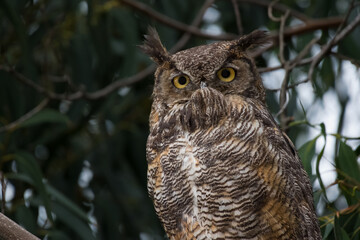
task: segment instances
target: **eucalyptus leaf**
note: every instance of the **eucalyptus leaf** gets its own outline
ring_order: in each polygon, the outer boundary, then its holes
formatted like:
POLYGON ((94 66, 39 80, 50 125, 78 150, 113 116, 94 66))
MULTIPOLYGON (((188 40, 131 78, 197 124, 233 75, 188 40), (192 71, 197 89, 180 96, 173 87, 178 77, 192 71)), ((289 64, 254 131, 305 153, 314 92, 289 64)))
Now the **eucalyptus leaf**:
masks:
POLYGON ((67 124, 71 123, 67 116, 55 110, 51 109, 44 109, 34 115, 30 118, 23 122, 19 125, 20 128, 29 127, 45 123, 54 123, 67 124))
POLYGON ((70 228, 75 232, 77 236, 84 240, 94 240, 96 239, 88 224, 80 219, 76 216, 73 213, 63 206, 57 203, 53 203, 53 210, 59 220, 60 221, 64 224, 70 228))
POLYGON ((50 199, 46 190, 43 180, 43 176, 40 168, 36 160, 30 153, 24 151, 20 151, 16 153, 15 152, 14 156, 19 166, 20 171, 27 175, 32 181, 33 182, 33 186, 38 192, 41 197, 42 200, 45 207, 48 219, 53 223, 53 219, 51 214, 50 199))
POLYGON ((315 155, 315 149, 316 145, 317 137, 307 142, 299 148, 298 152, 303 164, 306 171, 309 176, 313 175, 312 174, 312 171, 311 162, 315 155))
POLYGON ((356 180, 359 184, 360 182, 360 171, 359 166, 357 162, 357 156, 350 146, 349 146, 345 143, 341 141, 340 140, 339 150, 339 154, 337 163, 337 167, 349 177, 356 180))

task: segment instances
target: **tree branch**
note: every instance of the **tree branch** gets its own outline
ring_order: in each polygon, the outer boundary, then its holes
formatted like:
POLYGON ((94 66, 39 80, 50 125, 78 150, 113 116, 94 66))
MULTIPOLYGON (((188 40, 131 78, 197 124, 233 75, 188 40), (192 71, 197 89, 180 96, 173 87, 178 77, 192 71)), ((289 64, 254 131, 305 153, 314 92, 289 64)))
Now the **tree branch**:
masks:
POLYGON ((257 5, 261 6, 268 7, 272 4, 272 8, 285 13, 286 11, 290 11, 290 15, 299 19, 305 22, 313 21, 313 20, 304 14, 300 12, 293 9, 291 9, 285 5, 278 3, 274 3, 269 1, 257 0, 236 0, 239 2, 243 2, 257 5))
POLYGON ((30 111, 15 121, 9 124, 2 127, 0 127, 0 134, 1 132, 10 131, 16 129, 19 125, 33 116, 40 111, 48 104, 49 100, 47 98, 42 101, 41 101, 39 105, 38 105, 30 111))
POLYGON ((141 12, 146 15, 147 15, 153 19, 158 21, 172 28, 180 30, 184 32, 187 32, 192 34, 193 35, 200 37, 217 40, 231 40, 237 37, 236 35, 232 34, 224 34, 218 35, 208 34, 203 32, 199 29, 194 26, 184 24, 184 23, 175 20, 167 16, 155 11, 151 8, 144 4, 133 0, 120 0, 120 2, 136 10, 141 12))
MULTIPOLYGON (((155 66, 150 66, 137 74, 123 79, 118 80, 95 92, 89 93, 81 89, 69 94, 69 93, 60 94, 48 90, 34 82, 12 68, 0 65, 0 70, 10 73, 18 80, 24 84, 32 88, 39 93, 45 95, 47 98, 57 100, 69 100, 71 101, 79 99, 97 100, 106 96, 112 92, 122 87, 134 84, 140 81, 149 75, 155 70, 155 66)), ((127 5, 146 14, 155 19, 181 31, 185 32, 185 34, 174 47, 171 51, 176 51, 184 46, 189 39, 191 35, 199 36, 217 40, 227 40, 236 38, 236 35, 216 35, 203 34, 196 26, 201 23, 203 13, 213 2, 213 0, 206 1, 203 6, 192 25, 189 26, 169 18, 155 11, 143 4, 130 0, 118 0, 127 5)), ((337 26, 343 22, 343 18, 331 18, 309 21, 305 24, 300 26, 287 28, 283 29, 283 38, 287 38, 296 35, 301 34, 318 29, 322 29, 337 26)), ((275 40, 273 44, 261 49, 251 54, 254 58, 276 45, 279 34, 278 32, 272 32, 269 37, 275 40)), ((272 7, 282 9, 279 4, 273 4, 272 7)), ((262 1, 256 0, 256 4, 266 4, 262 1)), ((290 14, 295 14, 290 9, 290 14)), ((244 2, 249 2, 251 1, 240 0, 244 2)))
MULTIPOLYGON (((57 100, 71 100, 69 101, 77 100, 83 98, 89 100, 96 100, 104 97, 122 87, 134 84, 140 81, 154 72, 155 68, 155 64, 150 66, 138 73, 132 76, 118 80, 97 91, 90 93, 85 92, 80 90, 71 94, 60 94, 49 91, 34 82, 20 73, 16 72, 15 69, 1 65, 0 66, 0 70, 7 72, 11 74, 17 79, 24 84, 32 88, 39 93, 45 95, 50 99, 57 100)), ((210 7, 214 0, 207 0, 203 5, 198 14, 195 18, 191 26, 192 27, 198 26, 201 22, 206 9, 210 7)), ((185 33, 170 51, 175 52, 182 48, 187 42, 190 38, 192 33, 186 32, 185 33)), ((1 133, 2 128, 0 128, 1 133)))
MULTIPOLYGON (((202 21, 204 15, 207 9, 213 4, 215 0, 207 0, 203 5, 199 11, 197 15, 193 21, 191 25, 195 27, 200 25, 202 21)), ((192 35, 193 34, 189 33, 186 32, 175 45, 171 48, 170 52, 174 53, 180 50, 190 39, 192 35)))
POLYGON ((354 4, 354 0, 353 0, 349 8, 346 16, 343 20, 334 36, 327 44, 323 46, 321 51, 315 57, 313 61, 310 66, 310 68, 308 72, 308 78, 307 76, 308 81, 312 81, 312 76, 316 67, 328 52, 332 50, 330 49, 335 45, 353 30, 360 22, 360 14, 357 15, 354 20, 343 29, 342 28, 345 24, 353 9, 354 4))
POLYGON ((27 231, 16 223, 1 213, 0 214, 0 239, 3 240, 41 240, 29 232, 27 231))
POLYGON ((237 0, 231 0, 234 10, 238 32, 239 35, 243 35, 243 30, 241 18, 239 8, 237 2, 237 0))

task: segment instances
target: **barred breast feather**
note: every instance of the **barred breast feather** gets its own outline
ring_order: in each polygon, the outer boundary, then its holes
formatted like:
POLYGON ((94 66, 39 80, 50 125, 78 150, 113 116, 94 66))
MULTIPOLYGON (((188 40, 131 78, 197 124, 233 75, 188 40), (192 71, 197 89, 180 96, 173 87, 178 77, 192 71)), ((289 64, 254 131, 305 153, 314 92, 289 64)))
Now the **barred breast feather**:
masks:
POLYGON ((288 138, 281 132, 263 103, 255 99, 250 99, 237 95, 224 95, 211 87, 204 87, 193 92, 190 99, 186 101, 176 101, 165 111, 159 111, 162 107, 153 107, 150 119, 150 133, 147 144, 148 174, 148 190, 158 215, 170 239, 299 239, 319 239, 319 230, 312 201, 312 190, 308 179, 295 150, 288 138))

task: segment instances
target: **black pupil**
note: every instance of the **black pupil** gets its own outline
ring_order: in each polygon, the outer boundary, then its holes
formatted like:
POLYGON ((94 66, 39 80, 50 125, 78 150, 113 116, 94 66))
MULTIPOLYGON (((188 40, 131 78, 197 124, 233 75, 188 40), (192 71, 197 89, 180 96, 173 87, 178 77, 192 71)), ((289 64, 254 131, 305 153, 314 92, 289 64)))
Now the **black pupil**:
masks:
POLYGON ((178 82, 180 85, 185 85, 187 81, 185 77, 184 76, 180 76, 182 77, 179 77, 178 82))
POLYGON ((230 71, 226 69, 224 69, 223 71, 222 69, 221 76, 224 78, 228 78, 230 75, 230 71))

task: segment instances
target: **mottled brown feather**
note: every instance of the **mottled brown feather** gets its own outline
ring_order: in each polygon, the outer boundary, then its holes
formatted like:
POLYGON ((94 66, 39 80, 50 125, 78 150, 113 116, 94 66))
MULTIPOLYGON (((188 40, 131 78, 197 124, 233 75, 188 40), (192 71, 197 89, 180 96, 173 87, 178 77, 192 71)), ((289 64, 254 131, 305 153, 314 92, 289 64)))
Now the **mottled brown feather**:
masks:
POLYGON ((143 45, 138 46, 145 54, 149 55, 150 58, 159 65, 160 65, 168 61, 169 61, 169 55, 167 51, 161 42, 159 36, 157 32, 154 28, 150 27, 148 29, 148 35, 145 35, 145 40, 143 45))
POLYGON ((264 87, 253 60, 247 55, 246 50, 267 41, 267 35, 262 31, 256 31, 237 40, 210 44, 189 49, 170 55, 164 49, 156 32, 152 30, 151 37, 147 37, 144 49, 159 65, 155 75, 156 79, 153 94, 154 100, 150 117, 150 132, 147 143, 148 179, 148 190, 156 211, 167 234, 170 239, 256 239, 260 240, 281 239, 316 240, 321 239, 320 232, 315 212, 310 182, 302 165, 295 148, 288 137, 281 131, 266 107, 264 87), (232 67, 236 72, 233 82, 221 82, 216 73, 223 67, 232 67), (180 75, 186 75, 190 80, 187 86, 178 90, 173 83, 173 78, 180 75))

